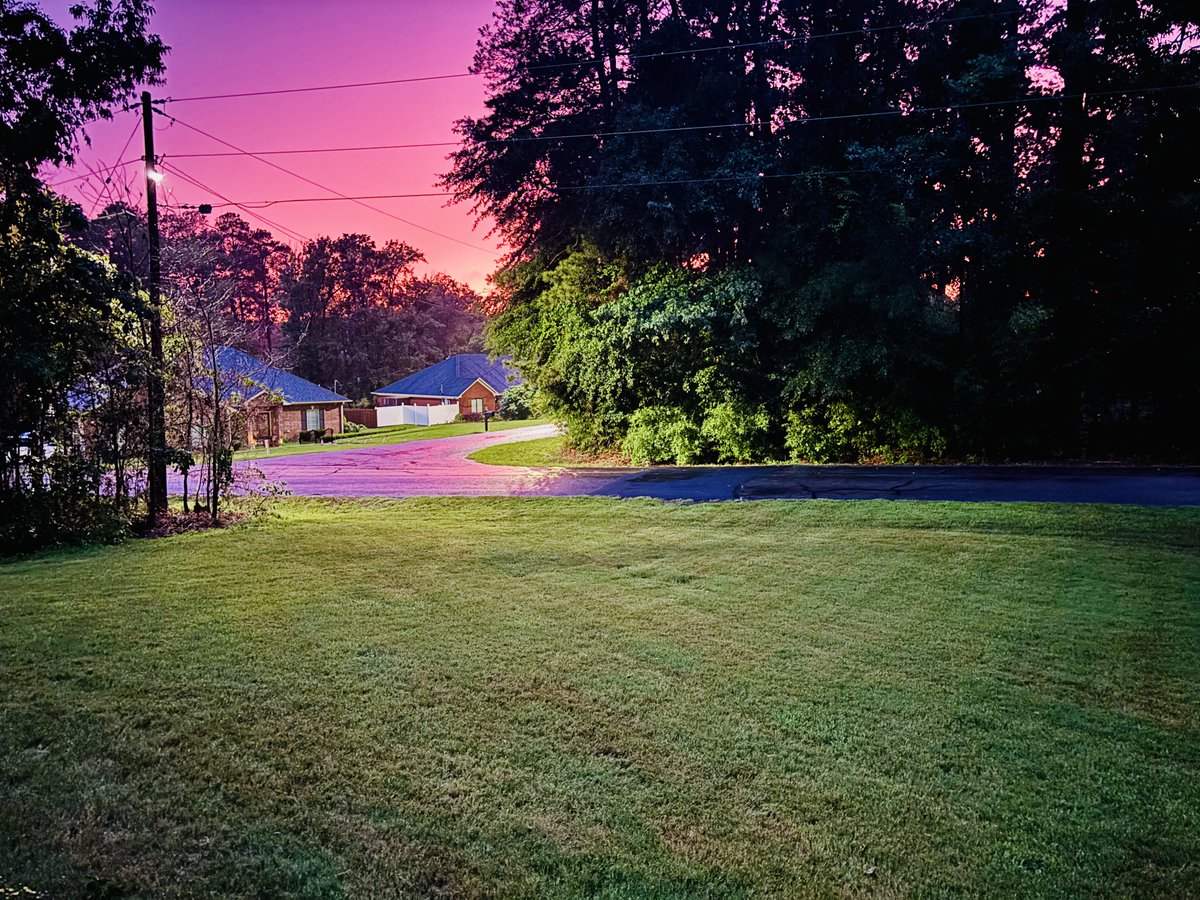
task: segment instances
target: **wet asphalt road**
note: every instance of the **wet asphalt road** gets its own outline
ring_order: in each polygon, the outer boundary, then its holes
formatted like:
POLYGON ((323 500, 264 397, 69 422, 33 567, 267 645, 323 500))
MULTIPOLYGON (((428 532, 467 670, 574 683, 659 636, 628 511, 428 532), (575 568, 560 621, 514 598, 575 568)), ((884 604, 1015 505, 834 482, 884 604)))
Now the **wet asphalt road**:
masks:
POLYGON ((553 468, 489 466, 465 458, 484 446, 555 435, 555 426, 547 425, 386 446, 332 451, 258 460, 238 466, 257 465, 269 479, 283 482, 296 495, 335 497, 492 496, 579 496, 648 497, 666 500, 855 499, 981 501, 1023 501, 1165 505, 1200 505, 1200 468, 1155 467, 1059 466, 730 466, 630 469, 553 468))
POLYGON ((1163 505, 1200 505, 1200 468, 1011 466, 773 466, 769 467, 708 467, 650 470, 624 477, 601 488, 597 493, 616 496, 651 496, 663 499, 717 500, 794 499, 872 499, 992 502, 1046 502, 1163 505))

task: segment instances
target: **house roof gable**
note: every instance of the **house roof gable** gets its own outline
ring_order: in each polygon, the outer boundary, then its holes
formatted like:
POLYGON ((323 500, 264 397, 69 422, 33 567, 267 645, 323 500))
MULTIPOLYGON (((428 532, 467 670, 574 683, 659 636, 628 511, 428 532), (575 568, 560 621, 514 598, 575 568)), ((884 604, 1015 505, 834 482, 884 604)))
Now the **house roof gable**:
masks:
POLYGON ((511 359, 507 357, 492 358, 485 354, 458 354, 372 392, 376 394, 403 395, 425 397, 459 397, 478 380, 497 394, 503 393, 508 387, 522 383, 522 379, 511 366, 511 359))
POLYGON ((347 398, 291 373, 267 364, 247 353, 232 347, 225 347, 217 351, 217 364, 226 383, 223 387, 223 393, 228 397, 236 393, 246 401, 264 391, 281 395, 285 404, 311 403, 348 402, 347 398))

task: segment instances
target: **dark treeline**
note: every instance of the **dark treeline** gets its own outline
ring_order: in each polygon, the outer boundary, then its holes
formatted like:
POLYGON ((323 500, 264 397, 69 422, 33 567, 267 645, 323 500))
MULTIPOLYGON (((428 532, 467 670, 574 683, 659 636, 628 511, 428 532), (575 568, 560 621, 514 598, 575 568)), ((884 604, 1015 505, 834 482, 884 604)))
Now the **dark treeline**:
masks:
POLYGON ((494 348, 511 352, 582 448, 623 446, 635 458, 650 460, 1007 458, 1195 455, 1186 439, 1198 394, 1191 364, 1197 325, 1199 167, 1189 136, 1200 132, 1200 41, 1195 4, 1154 0, 976 0, 812 3, 801 0, 504 0, 479 44, 475 66, 489 84, 489 114, 458 124, 465 142, 445 180, 460 200, 493 217, 514 250, 496 278, 504 308, 491 331, 494 348))
MULTIPOLYGON (((400 241, 388 241, 381 247, 361 233, 318 238, 296 249, 275 239, 269 230, 255 228, 237 213, 224 213, 213 220, 194 212, 165 212, 162 224, 164 278, 181 289, 195 279, 208 278, 221 285, 223 325, 233 345, 354 399, 368 398, 370 391, 454 353, 478 351, 482 346, 483 321, 478 296, 468 287, 444 275, 417 276, 413 267, 425 259, 419 251, 400 241)), ((109 258, 121 270, 142 281, 148 261, 145 214, 124 203, 112 204, 74 236, 83 247, 109 258)))

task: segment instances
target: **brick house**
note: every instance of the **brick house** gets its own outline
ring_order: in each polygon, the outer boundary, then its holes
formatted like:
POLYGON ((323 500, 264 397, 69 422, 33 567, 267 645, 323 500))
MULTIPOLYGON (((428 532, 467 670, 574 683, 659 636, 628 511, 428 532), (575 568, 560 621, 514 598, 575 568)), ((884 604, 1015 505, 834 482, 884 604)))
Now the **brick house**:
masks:
POLYGON ((496 412, 499 396, 509 387, 521 384, 522 380, 510 365, 511 361, 508 357, 491 358, 486 354, 459 354, 414 373, 372 393, 376 406, 435 406, 458 402, 460 414, 496 412))
POLYGON ((227 347, 217 351, 217 364, 221 373, 224 393, 236 409, 236 427, 245 431, 245 445, 261 445, 265 440, 275 447, 286 440, 296 440, 302 432, 322 431, 327 434, 341 433, 344 429, 344 405, 348 399, 305 379, 268 364, 236 348, 227 347))

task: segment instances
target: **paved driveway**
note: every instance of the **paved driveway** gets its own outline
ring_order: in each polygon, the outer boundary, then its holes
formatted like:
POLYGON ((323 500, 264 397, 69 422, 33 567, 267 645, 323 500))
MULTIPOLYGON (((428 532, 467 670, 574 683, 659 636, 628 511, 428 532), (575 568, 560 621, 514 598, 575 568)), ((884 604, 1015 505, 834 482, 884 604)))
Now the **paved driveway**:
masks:
POLYGON ((419 496, 560 495, 585 494, 611 479, 582 477, 574 473, 588 471, 485 465, 466 458, 470 453, 495 444, 553 436, 559 432, 554 424, 373 447, 331 451, 259 459, 238 464, 238 468, 258 467, 269 480, 284 482, 294 495, 348 497, 374 496, 403 497, 419 496))
POLYGON ((1053 466, 747 466, 743 467, 661 467, 631 473, 602 486, 594 492, 621 497, 648 496, 664 499, 717 500, 740 499, 864 499, 1100 503, 1157 505, 1200 505, 1200 469, 1177 467, 1053 466))
MULTIPOLYGON (((556 426, 545 425, 378 447, 352 449, 255 460, 238 466, 257 466, 270 480, 281 481, 296 495, 343 497, 378 496, 580 496, 649 497, 667 500, 832 499, 881 499, 983 501, 1025 501, 1167 505, 1200 505, 1200 468, 1157 467, 967 466, 729 466, 628 469, 553 468, 492 466, 466 459, 469 454, 489 445, 556 435, 556 426)), ((176 478, 172 490, 180 489, 176 478)))

